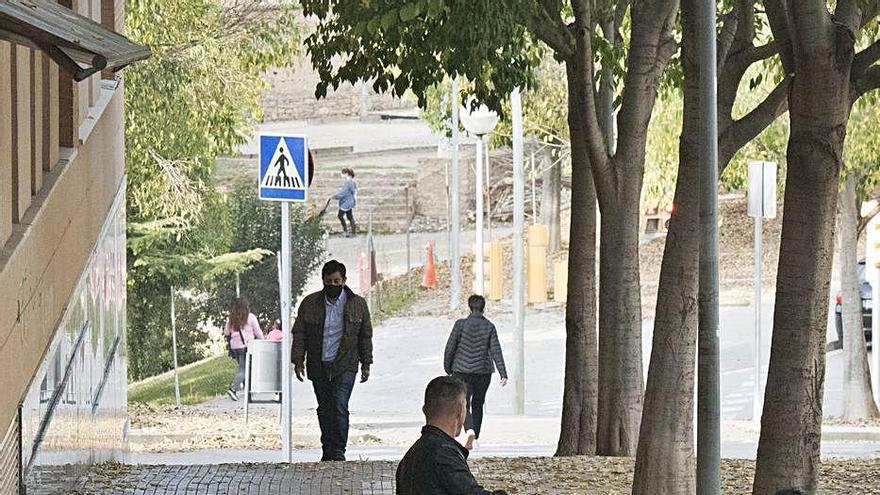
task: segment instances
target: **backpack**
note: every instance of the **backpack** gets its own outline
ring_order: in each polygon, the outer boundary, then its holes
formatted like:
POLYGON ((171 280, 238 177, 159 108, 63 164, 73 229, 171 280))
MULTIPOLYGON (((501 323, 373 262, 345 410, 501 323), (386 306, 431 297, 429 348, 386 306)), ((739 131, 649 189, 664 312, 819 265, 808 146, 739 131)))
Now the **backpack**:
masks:
MULTIPOLYGON (((225 336, 226 341, 227 355, 231 358, 236 359, 235 353, 231 346, 231 334, 225 336)), ((245 342, 243 335, 240 329, 237 329, 240 336, 241 340, 244 345, 245 342)))

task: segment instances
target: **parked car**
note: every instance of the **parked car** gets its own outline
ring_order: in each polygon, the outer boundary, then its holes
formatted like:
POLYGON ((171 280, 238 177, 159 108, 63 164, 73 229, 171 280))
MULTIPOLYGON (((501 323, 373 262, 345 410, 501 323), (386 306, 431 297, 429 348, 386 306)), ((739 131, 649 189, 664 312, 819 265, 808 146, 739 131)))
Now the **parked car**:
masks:
MULTIPOLYGON (((869 347, 870 347, 872 336, 872 309, 873 305, 872 294, 872 286, 866 279, 866 265, 864 260, 858 262, 857 270, 857 274, 861 300, 862 316, 864 335, 869 347)), ((835 315, 836 330, 839 342, 843 343, 842 310, 842 295, 839 291, 836 298, 835 315)))

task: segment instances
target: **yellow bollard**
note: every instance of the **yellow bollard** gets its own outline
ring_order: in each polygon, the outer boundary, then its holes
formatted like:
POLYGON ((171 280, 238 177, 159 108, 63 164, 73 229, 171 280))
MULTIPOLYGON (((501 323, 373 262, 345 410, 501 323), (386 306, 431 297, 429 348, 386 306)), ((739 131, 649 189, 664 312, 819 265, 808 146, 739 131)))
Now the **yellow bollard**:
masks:
POLYGON ((547 286, 546 253, 549 242, 549 229, 547 225, 536 224, 528 227, 528 233, 528 304, 547 302, 547 286))
POLYGON ((487 258, 489 262, 488 271, 487 269, 488 279, 486 284, 487 290, 487 297, 491 300, 497 301, 502 299, 503 291, 503 251, 500 241, 494 241, 489 244, 489 250, 487 258))
POLYGON ((554 271, 554 301, 558 303, 567 303, 567 263, 563 261, 555 262, 554 271))

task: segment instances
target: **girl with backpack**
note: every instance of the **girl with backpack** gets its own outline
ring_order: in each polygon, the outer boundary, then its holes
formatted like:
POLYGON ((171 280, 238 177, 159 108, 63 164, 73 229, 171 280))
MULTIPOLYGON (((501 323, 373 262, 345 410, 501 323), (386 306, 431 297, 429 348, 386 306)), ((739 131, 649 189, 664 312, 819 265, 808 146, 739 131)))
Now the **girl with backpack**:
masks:
POLYGON ((263 334, 256 317, 250 311, 250 307, 246 298, 240 296, 232 302, 229 316, 224 329, 224 334, 227 339, 230 354, 238 363, 238 370, 231 383, 227 393, 234 402, 238 400, 237 393, 245 379, 245 371, 246 355, 248 344, 254 340, 260 340, 264 338, 263 334))

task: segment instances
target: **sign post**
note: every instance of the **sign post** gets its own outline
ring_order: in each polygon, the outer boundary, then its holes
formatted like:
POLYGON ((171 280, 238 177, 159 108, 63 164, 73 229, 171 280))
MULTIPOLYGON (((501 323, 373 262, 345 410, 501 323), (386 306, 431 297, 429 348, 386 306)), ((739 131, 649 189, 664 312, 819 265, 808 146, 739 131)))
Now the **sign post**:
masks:
POLYGON ((261 200, 281 201, 281 266, 280 303, 283 339, 282 344, 282 415, 281 433, 283 462, 292 462, 292 416, 291 347, 292 343, 291 326, 291 284, 290 221, 289 202, 306 202, 309 179, 309 158, 306 137, 301 135, 259 135, 259 196, 261 200))
MULTIPOLYGON (((865 280, 871 284, 872 290, 872 329, 870 365, 872 388, 874 400, 880 404, 880 216, 876 216, 866 225, 866 247, 865 280)), ((862 205, 862 215, 866 214, 875 208, 877 203, 873 201, 862 205)))
POLYGON ((764 218, 776 218, 776 186, 777 166, 776 162, 758 161, 750 161, 748 173, 748 215, 755 218, 755 310, 754 331, 755 353, 755 371, 753 405, 753 421, 760 422, 762 407, 762 386, 763 382, 761 370, 761 342, 762 266, 762 223, 764 218))

